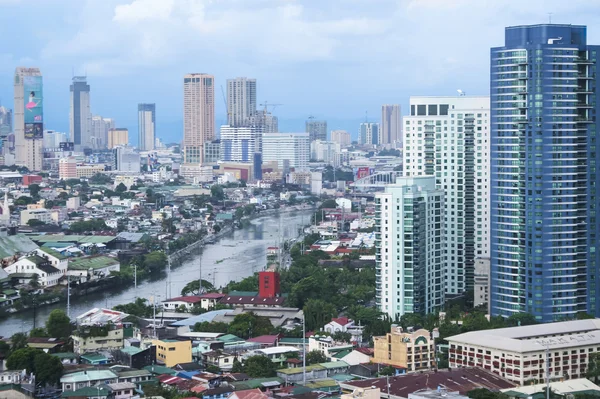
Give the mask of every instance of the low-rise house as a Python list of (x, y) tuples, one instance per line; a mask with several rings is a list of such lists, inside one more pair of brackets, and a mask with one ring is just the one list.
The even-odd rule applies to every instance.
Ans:
[(51, 287), (57, 285), (63, 274), (60, 270), (53, 266), (48, 259), (42, 257), (36, 254), (32, 254), (22, 257), (17, 261), (5, 267), (4, 270), (10, 275), (17, 273), (21, 274), (24, 273), (37, 275), (39, 285), (42, 287)]
[(274, 347), (278, 345), (279, 339), (279, 335), (262, 335), (264, 336), (260, 336), (251, 338), (245, 341), (256, 343), (261, 345), (261, 347), (265, 348)]
[(210, 365), (211, 366), (217, 367), (222, 370), (225, 371), (231, 370), (232, 368), (235, 357), (235, 355), (222, 351), (218, 350), (216, 351), (212, 351), (206, 352), (202, 354), (203, 363), (205, 367)]
[(169, 368), (179, 363), (187, 363), (192, 361), (192, 348), (191, 341), (187, 340), (181, 340), (183, 341), (168, 339), (163, 340), (155, 340), (151, 343), (156, 347), (156, 360), (158, 364), (162, 364)]
[(117, 376), (112, 370), (87, 370), (63, 375), (60, 380), (63, 391), (74, 391), (81, 388), (94, 386), (100, 384), (108, 384), (117, 382)]
[[(303, 368), (300, 367), (296, 368), (281, 369), (277, 370), (277, 377), (283, 379), (287, 384), (292, 383), (301, 383), (303, 380)], [(327, 369), (320, 365), (315, 364), (306, 367), (306, 379), (309, 380), (322, 379), (327, 378)]]
[(287, 363), (286, 361), (290, 355), (297, 356), (299, 352), (297, 348), (293, 347), (279, 346), (274, 347), (269, 347), (255, 350), (250, 352), (243, 357), (247, 357), (254, 355), (260, 355), (264, 356), (268, 358), (274, 363), (280, 367)]
[(85, 387), (78, 389), (74, 391), (64, 391), (61, 396), (62, 398), (83, 399), (81, 398), (90, 399), (108, 399), (109, 395), (111, 394), (110, 390), (107, 386), (103, 385), (104, 386), (95, 386)]
[(120, 271), (120, 263), (118, 259), (102, 255), (98, 255), (94, 256), (91, 256), (73, 259), (69, 262), (68, 271), (68, 275), (77, 279), (82, 282), (104, 278), (110, 276), (112, 270), (116, 272)]
[(229, 399), (268, 399), (269, 397), (259, 389), (255, 387), (255, 389), (242, 390), (233, 392), (228, 398)]
[(123, 348), (125, 339), (133, 336), (133, 329), (132, 324), (122, 321), (129, 315), (122, 312), (106, 309), (95, 308), (82, 314), (75, 319), (78, 327), (72, 335), (74, 353), (80, 354), (92, 352), (111, 350), (117, 350)]
[(64, 341), (60, 341), (60, 340), (56, 338), (40, 337), (31, 337), (27, 339), (27, 346), (32, 348), (39, 349), (47, 353), (55, 353), (64, 345)]
[(0, 385), (7, 384), (20, 384), (22, 379), (23, 374), (23, 370), (8, 370), (0, 372)]
[(196, 304), (201, 304), (202, 300), (201, 296), (190, 295), (192, 296), (182, 296), (169, 299), (162, 302), (164, 310), (172, 310), (170, 311), (178, 310), (181, 306), (187, 310), (191, 310)]
[(373, 337), (374, 341), (374, 362), (385, 364), (395, 367), (400, 367), (405, 368), (409, 371), (425, 370), (430, 369), (435, 365), (435, 350), (434, 339), (429, 331), (422, 329), (416, 331), (404, 332), (402, 328), (397, 326), (393, 326), (391, 332), (385, 336), (377, 337)]
[(111, 392), (111, 397), (114, 399), (129, 399), (133, 396), (138, 394), (135, 392), (136, 386), (134, 383), (126, 382), (118, 382), (116, 383), (111, 383), (107, 385)]
[(332, 320), (324, 326), (323, 330), (328, 333), (333, 335), (338, 332), (343, 333), (347, 333), (351, 334), (351, 342), (362, 342), (363, 326), (356, 326), (353, 320), (346, 317), (340, 317), (338, 318), (332, 318)]
[(147, 381), (151, 379), (152, 375), (150, 371), (142, 369), (143, 370), (127, 369), (124, 370), (118, 371), (117, 370), (118, 382), (138, 383)]

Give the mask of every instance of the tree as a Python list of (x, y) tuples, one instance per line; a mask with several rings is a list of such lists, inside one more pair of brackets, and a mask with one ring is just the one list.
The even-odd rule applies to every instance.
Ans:
[(256, 273), (253, 275), (245, 278), (237, 282), (232, 281), (225, 287), (224, 292), (228, 293), (232, 291), (258, 291), (259, 287), (258, 280), (258, 274)]
[[(190, 295), (200, 295), (201, 293), (199, 280), (192, 280), (182, 289), (181, 294), (183, 296)], [(202, 287), (204, 291), (213, 291), (214, 287), (211, 283), (203, 279), (202, 282)]]
[(506, 323), (508, 327), (519, 326), (534, 325), (539, 323), (536, 319), (532, 314), (528, 313), (515, 313), (506, 319)]
[(36, 355), (42, 351), (34, 348), (25, 347), (20, 349), (14, 350), (11, 354), (7, 359), (7, 366), (8, 370), (21, 370), (25, 369), (29, 373), (34, 371), (35, 369), (34, 363)]
[(73, 327), (67, 314), (62, 310), (58, 309), (54, 309), (50, 314), (48, 319), (46, 323), (46, 329), (50, 337), (59, 338), (68, 338), (71, 334), (73, 330)]
[(32, 329), (29, 333), (29, 337), (49, 337), (49, 336), (45, 328), (41, 327), (39, 327)]
[(68, 200), (70, 197), (68, 193), (64, 191), (63, 191), (59, 193), (57, 198), (61, 200)]
[(234, 373), (242, 373), (244, 372), (244, 368), (241, 362), (235, 357), (233, 362), (231, 372)]
[(34, 359), (34, 370), (37, 381), (45, 385), (50, 384), (58, 384), (63, 373), (63, 364), (59, 358), (43, 352), (39, 352)]
[(211, 186), (211, 196), (218, 201), (222, 201), (224, 198), (224, 191), (222, 186), (217, 184)]
[(321, 351), (317, 350), (312, 350), (306, 354), (306, 364), (308, 365), (322, 363), (327, 362), (327, 359), (325, 355)]
[(600, 375), (600, 352), (593, 352), (589, 354), (588, 361), (588, 367), (586, 373), (586, 378), (591, 379), (593, 378), (594, 382), (597, 382)]
[(232, 322), (229, 324), (228, 333), (247, 339), (255, 336), (266, 335), (273, 331), (273, 326), (268, 318), (263, 316), (257, 316), (253, 312), (243, 313), (236, 315)]
[(43, 221), (36, 219), (30, 219), (29, 221), (28, 219), (27, 225), (33, 227), (38, 226), (45, 225), (47, 224)]
[(154, 272), (165, 269), (163, 268), (168, 264), (167, 257), (165, 253), (161, 251), (154, 251), (144, 256), (143, 267), (152, 272)]
[(120, 194), (121, 193), (123, 193), (127, 191), (127, 187), (121, 182), (122, 183), (118, 183), (120, 184), (116, 186), (115, 191)]
[(136, 298), (135, 302), (124, 304), (117, 305), (112, 309), (119, 311), (135, 316), (140, 317), (152, 317), (154, 313), (154, 309), (153, 305), (149, 304), (147, 298)]
[(193, 332), (201, 332), (222, 333), (227, 333), (229, 326), (226, 322), (210, 322), (204, 321), (206, 322), (200, 322), (195, 324), (193, 328)]
[(303, 307), (303, 313), (305, 317), (306, 327), (307, 331), (315, 331), (321, 328), (326, 324), (330, 322), (332, 318), (337, 316), (337, 311), (334, 305), (319, 299), (309, 299)]
[(396, 371), (393, 366), (385, 366), (378, 371), (378, 375), (381, 376), (391, 376), (395, 375)]
[(472, 399), (508, 399), (508, 395), (501, 392), (493, 392), (485, 388), (477, 388), (467, 392), (467, 396)]
[(31, 197), (35, 198), (39, 197), (40, 187), (38, 184), (30, 184), (28, 188), (29, 188), (29, 190)]
[(335, 341), (341, 342), (350, 343), (352, 339), (352, 335), (350, 333), (346, 332), (336, 331), (332, 336)]
[(253, 378), (261, 378), (272, 377), (276, 375), (276, 367), (274, 363), (268, 358), (262, 355), (255, 355), (247, 358), (244, 363), (244, 369), (246, 374)]
[(14, 351), (24, 348), (27, 346), (27, 335), (23, 333), (15, 333), (15, 334), (11, 336), (10, 340), (11, 344), (11, 350)]

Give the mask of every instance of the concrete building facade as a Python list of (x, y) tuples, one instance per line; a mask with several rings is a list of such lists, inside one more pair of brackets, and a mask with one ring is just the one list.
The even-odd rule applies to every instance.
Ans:
[(250, 126), (250, 120), (251, 116), (255, 115), (257, 110), (257, 86), (256, 79), (241, 77), (227, 80), (227, 99), (228, 125), (232, 127), (245, 127)]
[(397, 104), (392, 105), (382, 105), (381, 128), (381, 145), (392, 146), (396, 143), (401, 143), (402, 137), (401, 132), (402, 126), (401, 121), (401, 107)]
[(215, 138), (214, 88), (214, 76), (203, 73), (194, 73), (185, 75), (184, 80), (184, 124), (183, 149), (184, 163), (203, 163), (203, 147), (206, 142), (212, 142)]
[(154, 150), (154, 146), (156, 134), (156, 104), (143, 103), (138, 105), (138, 140), (139, 142), (138, 147), (140, 151), (150, 151)]
[(43, 84), (42, 75), (39, 68), (16, 67), (14, 81), (14, 122), (15, 144), (15, 164), (19, 166), (25, 166), (31, 171), (42, 171), (43, 147)]
[(308, 133), (265, 133), (263, 136), (263, 163), (277, 161), (279, 169), (283, 171), (292, 168), (296, 170), (303, 170), (308, 168), (310, 153), (310, 137)]
[(76, 149), (87, 148), (95, 148), (92, 138), (92, 117), (90, 105), (90, 89), (85, 76), (73, 76), (70, 88), (70, 136), (74, 143)]

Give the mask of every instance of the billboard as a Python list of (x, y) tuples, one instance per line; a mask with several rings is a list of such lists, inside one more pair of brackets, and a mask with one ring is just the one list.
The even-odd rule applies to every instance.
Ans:
[(25, 124), (43, 124), (43, 101), (42, 80), (42, 76), (23, 76), (25, 109), (24, 110), (24, 114)]
[(26, 139), (43, 139), (43, 124), (41, 123), (25, 123), (24, 135)]
[(354, 169), (355, 179), (356, 180), (366, 177), (370, 175), (371, 175), (371, 168), (367, 167), (360, 167)]

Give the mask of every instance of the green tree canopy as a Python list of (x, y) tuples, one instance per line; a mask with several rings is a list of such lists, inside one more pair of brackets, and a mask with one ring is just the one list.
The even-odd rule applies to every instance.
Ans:
[(135, 316), (145, 318), (152, 317), (154, 313), (154, 309), (153, 307), (146, 298), (136, 298), (135, 302), (124, 304), (117, 305), (112, 309), (119, 311)]
[(47, 224), (43, 221), (36, 219), (30, 219), (29, 221), (28, 219), (27, 225), (33, 227), (38, 226), (45, 225)]
[(27, 335), (23, 333), (16, 333), (11, 336), (10, 340), (11, 344), (11, 350), (14, 351), (24, 348), (27, 346)]
[(222, 201), (223, 200), (225, 196), (223, 188), (221, 185), (216, 184), (211, 186), (211, 196), (218, 201)]
[(164, 270), (164, 269), (168, 262), (166, 254), (162, 251), (154, 251), (144, 256), (143, 266), (149, 271), (152, 272), (160, 271)]
[(306, 364), (308, 365), (322, 363), (327, 362), (327, 359), (323, 352), (322, 352), (318, 350), (313, 350), (306, 353)]
[(68, 316), (63, 310), (59, 309), (54, 309), (50, 314), (48, 319), (46, 323), (46, 329), (49, 335), (49, 336), (57, 338), (68, 338), (71, 334), (73, 330), (73, 326)]
[(246, 374), (253, 378), (261, 378), (272, 377), (276, 375), (276, 366), (270, 359), (265, 356), (259, 355), (251, 356), (246, 359), (244, 363), (244, 369)]
[(210, 322), (204, 321), (206, 322), (197, 323), (194, 325), (193, 330), (195, 332), (202, 332), (223, 333), (227, 333), (229, 326), (226, 322)]
[(326, 324), (330, 322), (332, 318), (337, 316), (337, 311), (334, 305), (323, 300), (317, 299), (309, 299), (304, 306), (303, 309), (306, 325), (306, 329), (309, 331), (316, 331), (322, 328)]
[(266, 335), (270, 333), (274, 330), (273, 326), (268, 318), (263, 316), (257, 316), (252, 312), (247, 313), (243, 313), (236, 315), (233, 321), (229, 324), (228, 333), (241, 337), (245, 339), (262, 335)]
[[(184, 287), (181, 292), (181, 296), (192, 295), (201, 295), (199, 280), (193, 280), (188, 283)], [(202, 287), (204, 291), (213, 291), (214, 287), (211, 283), (203, 279), (202, 282)]]
[(115, 191), (118, 193), (123, 193), (127, 191), (127, 187), (121, 182), (116, 186)]
[(105, 223), (104, 219), (90, 219), (92, 220), (74, 222), (70, 227), (70, 230), (75, 233), (82, 233), (92, 231), (100, 231), (111, 230)]

